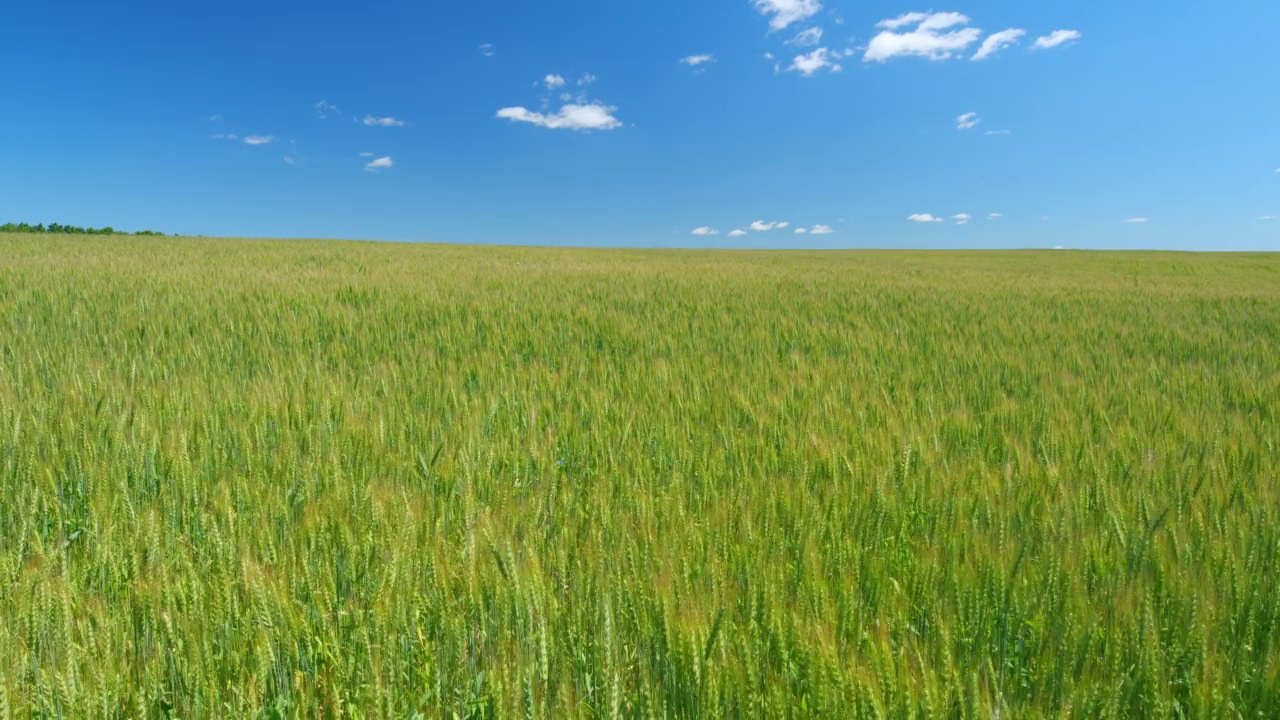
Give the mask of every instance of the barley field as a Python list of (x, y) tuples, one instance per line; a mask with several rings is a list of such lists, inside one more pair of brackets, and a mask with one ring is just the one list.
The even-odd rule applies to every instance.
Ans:
[(482, 248), (359, 243), (0, 235), (0, 717), (407, 717), (1280, 718), (1280, 256), (1046, 252), (928, 253), (900, 252), (781, 253)]

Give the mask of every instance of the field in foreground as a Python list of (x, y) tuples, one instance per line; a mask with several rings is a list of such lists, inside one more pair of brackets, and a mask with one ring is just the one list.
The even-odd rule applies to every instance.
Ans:
[(882, 717), (1276, 717), (1280, 711), (1280, 256), (1056, 253), (697, 253), (432, 247), (344, 243), (0, 237), (0, 716), (407, 716)]

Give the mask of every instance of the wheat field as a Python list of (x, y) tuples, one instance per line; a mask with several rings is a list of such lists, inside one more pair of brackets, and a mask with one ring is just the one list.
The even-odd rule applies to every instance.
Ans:
[(704, 252), (459, 247), (335, 242), (0, 236), (0, 717), (416, 717), (1249, 718), (1280, 717), (1280, 255), (1128, 253)]

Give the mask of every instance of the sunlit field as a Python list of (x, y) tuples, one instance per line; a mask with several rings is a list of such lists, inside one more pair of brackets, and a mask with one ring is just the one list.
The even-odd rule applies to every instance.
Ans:
[(349, 243), (0, 235), (0, 718), (51, 717), (912, 717), (1280, 717), (1280, 256), (1033, 252), (941, 253), (764, 253), (482, 248)]

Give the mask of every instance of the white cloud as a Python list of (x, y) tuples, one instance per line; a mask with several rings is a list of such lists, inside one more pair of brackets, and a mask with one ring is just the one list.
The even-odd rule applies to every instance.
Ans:
[[(255, 146), (269, 144), (277, 140), (276, 136), (249, 136), (242, 139), (245, 144), (246, 144)], [(234, 139), (234, 136), (228, 136), (228, 139)]]
[(566, 84), (566, 80), (561, 76), (557, 74), (547, 74), (544, 79), (543, 82), (548, 89), (554, 89), (562, 87)]
[(821, 69), (826, 68), (831, 72), (841, 72), (842, 66), (834, 61), (840, 57), (839, 53), (832, 53), (826, 48), (820, 48), (804, 55), (796, 56), (787, 70), (800, 72), (802, 76), (809, 77)]
[(296, 163), (295, 158), (285, 156), (282, 160), (287, 164), (292, 165)]
[(800, 228), (796, 228), (794, 231), (795, 234), (805, 234), (809, 231), (805, 228), (801, 227)]
[(1149, 222), (1148, 218), (1142, 217), (1137, 217), (1133, 218), (1130, 218), (1123, 221), (1125, 223), (1145, 223)]
[(1026, 31), (1021, 29), (1010, 29), (990, 35), (985, 39), (977, 52), (970, 58), (975, 61), (984, 60), (998, 53), (1005, 48), (1015, 44), (1026, 35)]
[(598, 78), (594, 75), (590, 73), (586, 73), (576, 82), (580, 86), (586, 86), (591, 84), (595, 82)]
[(694, 229), (691, 233), (696, 236), (712, 236), (717, 235), (721, 232), (716, 229), (706, 226)]
[(972, 216), (966, 213), (962, 213), (957, 215), (951, 216), (951, 219), (963, 222), (967, 222), (972, 220)]
[[(959, 13), (916, 13), (907, 14), (878, 24), (884, 30), (872, 39), (864, 56), (865, 61), (884, 62), (894, 57), (917, 56), (933, 60), (947, 60), (957, 56), (959, 52), (964, 51), (979, 39), (982, 33), (981, 29), (965, 27), (947, 32), (942, 31), (969, 24), (969, 17)], [(913, 25), (914, 29), (906, 32), (893, 31)]]
[(990, 213), (987, 218), (989, 220), (994, 220), (1002, 218), (1004, 216), (1000, 213)]
[(970, 112), (959, 116), (956, 121), (958, 130), (966, 130), (974, 128), (982, 122), (978, 117), (978, 113), (974, 112)]
[(1269, 221), (1276, 220), (1278, 217), (1271, 215), (1266, 215), (1256, 218), (1260, 221)]
[(367, 126), (396, 127), (404, 126), (407, 122), (390, 117), (377, 117), (370, 115), (366, 115), (362, 122)]
[(914, 214), (906, 218), (910, 221), (920, 223), (938, 223), (943, 222), (943, 218), (934, 216), (928, 213), (924, 213), (920, 214)]
[(486, 43), (479, 46), (478, 49), (483, 56), (488, 57), (493, 57), (495, 54), (495, 46), (490, 43)]
[(832, 234), (836, 231), (831, 227), (826, 225), (815, 225), (810, 231), (811, 234), (818, 235), (823, 235)]
[(220, 140), (228, 140), (235, 141), (239, 139), (237, 135), (233, 134), (216, 134), (211, 136), (211, 139)]
[[(767, 60), (774, 60), (775, 56), (770, 52), (766, 52), (763, 57)], [(1277, 170), (1277, 172), (1280, 172), (1280, 170)]]
[(223, 116), (219, 115), (213, 115), (206, 118), (210, 122), (220, 122), (223, 120)]
[(793, 23), (803, 21), (818, 13), (822, 6), (819, 0), (753, 0), (754, 5), (762, 15), (772, 15), (769, 26), (774, 30), (784, 30)]
[(689, 65), (693, 67), (706, 63), (715, 62), (714, 54), (700, 54), (698, 55), (693, 55), (681, 58), (678, 62)]
[(362, 152), (358, 155), (361, 157), (373, 157), (375, 153), (369, 152)]
[(1073, 30), (1057, 30), (1048, 35), (1037, 38), (1032, 49), (1051, 49), (1079, 39), (1083, 36), (1079, 31)]
[(758, 232), (766, 232), (775, 229), (782, 229), (788, 227), (790, 223), (788, 222), (773, 222), (755, 221), (750, 226), (750, 230)]
[(824, 33), (820, 27), (815, 27), (800, 32), (786, 43), (802, 46), (815, 46), (820, 44)]
[(1013, 134), (1008, 130), (991, 130), (989, 131), (985, 131), (983, 134), (987, 136), (1007, 136)]
[(336, 106), (323, 100), (312, 105), (318, 119), (324, 120), (328, 118), (329, 114), (340, 114), (341, 110)]
[(379, 170), (391, 168), (394, 164), (392, 159), (389, 157), (383, 157), (374, 160), (365, 165), (365, 169), (372, 172), (375, 172)]
[(728, 234), (728, 237), (732, 238), (745, 236), (749, 233), (740, 229), (735, 229)]
[(523, 107), (512, 107), (500, 109), (495, 115), (499, 118), (507, 119), (517, 122), (525, 122), (551, 129), (590, 130), (608, 130), (621, 127), (622, 123), (612, 115), (616, 108), (594, 103), (590, 104), (565, 104), (557, 113), (545, 114), (531, 111)]

